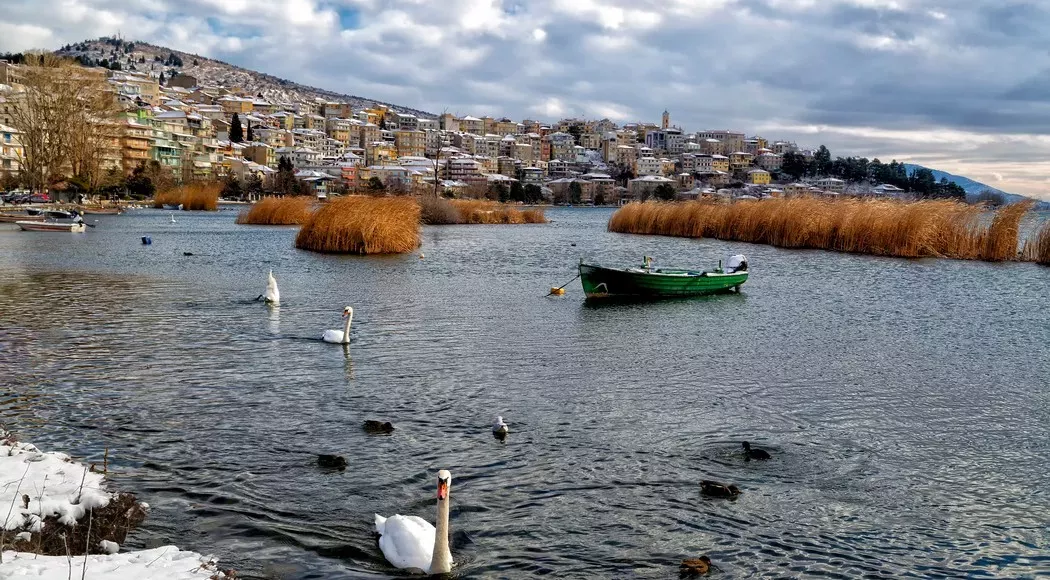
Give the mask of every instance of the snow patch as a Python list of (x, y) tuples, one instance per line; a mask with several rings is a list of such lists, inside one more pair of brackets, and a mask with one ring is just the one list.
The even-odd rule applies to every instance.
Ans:
[(101, 508), (108, 505), (113, 496), (103, 489), (104, 479), (102, 474), (90, 472), (88, 466), (74, 463), (67, 454), (56, 452), (42, 453), (33, 444), (16, 442), (8, 433), (0, 431), (0, 477), (5, 483), (0, 489), (0, 504), (4, 518), (3, 526), (6, 531), (27, 528), (33, 531), (39, 531), (42, 525), (41, 520), (50, 516), (57, 517), (62, 524), (72, 525), (85, 516), (90, 509)]
[[(87, 557), (87, 578), (111, 580), (140, 580), (146, 578), (153, 580), (176, 580), (206, 578), (229, 578), (217, 568), (215, 559), (194, 552), (181, 550), (175, 546), (165, 546), (154, 549), (107, 555), (91, 555)], [(40, 580), (66, 580), (70, 577), (81, 578), (86, 560), (83, 556), (74, 557), (71, 561), (65, 556), (40, 556), (31, 553), (4, 551), (3, 556), (3, 568), (0, 577), (6, 578), (31, 577)]]

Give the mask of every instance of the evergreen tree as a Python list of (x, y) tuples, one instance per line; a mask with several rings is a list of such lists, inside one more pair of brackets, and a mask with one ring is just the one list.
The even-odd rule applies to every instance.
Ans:
[(162, 86), (166, 85), (166, 81), (165, 76), (163, 72), (161, 72), (161, 73), (158, 80), (159, 84)]
[(510, 199), (517, 202), (522, 202), (526, 201), (524, 188), (520, 182), (521, 181), (515, 181), (511, 183), (509, 195)]
[(534, 184), (529, 184), (523, 187), (524, 191), (525, 201), (528, 203), (538, 203), (543, 199), (541, 186)]
[(238, 114), (234, 113), (231, 121), (229, 133), (229, 140), (234, 143), (241, 143), (243, 140), (243, 129)]
[(281, 195), (299, 195), (302, 191), (302, 187), (295, 175), (294, 167), (291, 161), (286, 157), (283, 156), (279, 159), (277, 172), (274, 177), (274, 193)]
[(831, 175), (832, 167), (831, 154), (827, 147), (822, 144), (815, 153), (814, 151), (813, 161), (814, 165), (814, 174), (818, 176), (824, 176)]
[(246, 140), (249, 142), (254, 142), (254, 136), (250, 118), (247, 124)]
[(789, 151), (783, 154), (781, 167), (781, 171), (796, 180), (800, 179), (805, 176), (808, 168), (808, 163), (803, 155), (795, 151)]
[(675, 199), (676, 193), (675, 189), (670, 183), (662, 183), (656, 187), (653, 193), (655, 198), (666, 201), (671, 201)]
[(581, 203), (582, 199), (582, 188), (578, 181), (574, 181), (570, 184), (569, 191), (569, 197), (570, 203), (575, 204)]
[(368, 181), (368, 187), (370, 191), (377, 192), (382, 192), (385, 188), (384, 184), (380, 178), (376, 176), (371, 176)]
[(236, 176), (230, 174), (224, 179), (223, 188), (219, 196), (226, 199), (242, 199), (243, 193), (240, 181)]

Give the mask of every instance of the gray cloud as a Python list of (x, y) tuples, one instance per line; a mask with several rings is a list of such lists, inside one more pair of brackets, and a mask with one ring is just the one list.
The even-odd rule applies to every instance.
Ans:
[[(834, 153), (933, 160), (947, 170), (979, 177), (999, 173), (1019, 193), (1043, 194), (1043, 172), (1050, 145), (1037, 135), (1050, 129), (1050, 53), (1042, 46), (1050, 12), (1038, 3), (995, 0), (829, 0), (814, 3), (785, 0), (275, 0), (6, 0), (0, 31), (0, 51), (47, 47), (115, 33), (202, 54), (304, 83), (426, 110), (536, 118), (612, 115), (618, 121), (655, 120), (666, 107), (676, 122), (688, 128), (727, 127), (750, 132), (777, 130), (766, 137), (794, 138), (805, 144), (827, 143)], [(356, 30), (341, 30), (349, 9), (355, 12)], [(990, 168), (1009, 163), (1017, 177)]]

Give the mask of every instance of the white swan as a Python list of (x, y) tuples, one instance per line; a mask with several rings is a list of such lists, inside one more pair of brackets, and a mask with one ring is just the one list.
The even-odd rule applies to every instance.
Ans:
[(505, 435), (509, 433), (509, 427), (504, 421), (502, 416), (497, 416), (493, 425), (492, 430), (495, 435)]
[(426, 574), (436, 574), (449, 573), (453, 564), (448, 535), (451, 476), (448, 470), (439, 470), (438, 475), (438, 510), (436, 528), (421, 517), (396, 515), (386, 518), (375, 514), (375, 528), (380, 535), (379, 544), (380, 548), (386, 558), (391, 564), (400, 569), (417, 570)]
[(280, 304), (280, 295), (275, 277), (274, 277), (271, 269), (268, 275), (267, 287), (264, 296), (266, 303), (276, 306)]
[(346, 319), (343, 331), (330, 329), (325, 331), (321, 339), (327, 342), (331, 343), (348, 344), (350, 341), (350, 329), (353, 315), (353, 311), (352, 307), (348, 306), (343, 310), (342, 317)]
[(170, 223), (176, 223), (176, 220), (174, 214), (170, 214)]

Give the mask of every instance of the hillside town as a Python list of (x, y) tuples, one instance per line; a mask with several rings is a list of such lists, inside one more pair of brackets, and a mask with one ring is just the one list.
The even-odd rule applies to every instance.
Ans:
[[(450, 197), (497, 197), (511, 201), (581, 204), (620, 204), (637, 199), (693, 199), (704, 196), (753, 197), (805, 194), (839, 195), (843, 194), (900, 195), (909, 188), (874, 178), (865, 158), (859, 175), (850, 180), (849, 160), (835, 160), (843, 167), (834, 173), (828, 149), (807, 150), (792, 142), (726, 129), (687, 130), (674, 123), (670, 112), (664, 110), (658, 122), (615, 123), (609, 120), (566, 119), (550, 122), (445, 113), (429, 116), (381, 104), (359, 105), (320, 98), (252, 95), (241, 87), (218, 84), (172, 69), (183, 57), (138, 54), (130, 43), (116, 42), (112, 62), (92, 61), (75, 74), (103, 85), (116, 102), (112, 110), (88, 122), (108, 127), (96, 144), (97, 175), (85, 189), (99, 189), (152, 167), (179, 181), (232, 179), (243, 186), (235, 188), (242, 198), (254, 198), (269, 191), (307, 193), (321, 197), (365, 189), (398, 192), (433, 190)], [(0, 176), (7, 185), (27, 185), (19, 176), (25, 167), (27, 137), (15, 111), (28, 92), (25, 83), (28, 64), (0, 60)], [(897, 163), (879, 166), (882, 174), (909, 177)], [(60, 175), (37, 187), (50, 187)], [(70, 166), (67, 178), (78, 172)]]

